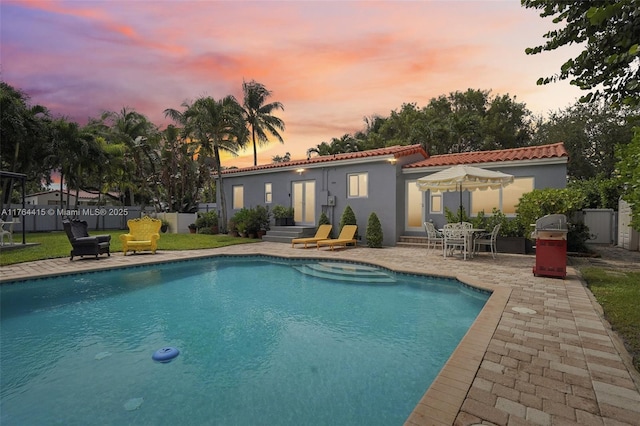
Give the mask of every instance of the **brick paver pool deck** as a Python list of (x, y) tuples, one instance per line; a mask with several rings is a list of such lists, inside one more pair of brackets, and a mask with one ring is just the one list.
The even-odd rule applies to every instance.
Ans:
[[(468, 284), (493, 291), (485, 307), (436, 379), (406, 421), (407, 425), (596, 425), (640, 425), (640, 376), (630, 363), (630, 356), (604, 319), (600, 308), (574, 268), (569, 267), (566, 279), (534, 277), (532, 273), (535, 256), (500, 254), (495, 260), (489, 255), (480, 255), (467, 261), (454, 257), (443, 258), (438, 252), (427, 253), (424, 249), (402, 247), (375, 249), (360, 247), (341, 250), (292, 249), (288, 244), (261, 242), (216, 249), (189, 251), (158, 251), (157, 255), (145, 254), (125, 256), (117, 252), (109, 258), (75, 260), (71, 263), (68, 258), (25, 263), (0, 268), (0, 282), (46, 276), (228, 254), (323, 258), (371, 263), (397, 271), (454, 277)], [(640, 269), (640, 254), (624, 266)]]

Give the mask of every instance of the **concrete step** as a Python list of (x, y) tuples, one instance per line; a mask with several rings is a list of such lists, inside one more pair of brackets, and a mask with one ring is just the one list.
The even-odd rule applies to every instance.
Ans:
[(297, 270), (304, 274), (322, 278), (345, 282), (355, 282), (368, 284), (375, 283), (383, 283), (390, 284), (395, 283), (395, 279), (389, 274), (384, 271), (377, 268), (361, 265), (357, 265), (345, 263), (324, 262), (320, 262), (316, 264), (308, 264), (296, 267)]
[(401, 236), (399, 241), (396, 244), (396, 246), (401, 247), (415, 247), (428, 248), (428, 241), (427, 237), (409, 236)]
[(316, 232), (316, 227), (303, 226), (299, 226), (272, 226), (262, 238), (263, 241), (289, 243), (290, 244), (292, 240), (296, 238), (313, 237)]

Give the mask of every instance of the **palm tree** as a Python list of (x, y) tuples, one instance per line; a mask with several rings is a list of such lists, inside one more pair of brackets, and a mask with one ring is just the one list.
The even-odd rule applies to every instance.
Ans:
[(204, 166), (212, 159), (217, 179), (216, 189), (220, 196), (221, 208), (221, 231), (225, 233), (227, 220), (226, 207), (226, 197), (222, 182), (222, 169), (219, 152), (224, 151), (236, 156), (248, 140), (248, 131), (243, 115), (243, 110), (241, 106), (233, 96), (227, 96), (217, 101), (211, 97), (201, 97), (191, 104), (183, 103), (184, 113), (170, 108), (165, 110), (165, 114), (184, 126), (184, 133), (199, 144), (198, 161)]
[[(42, 181), (50, 178), (50, 171), (47, 160), (51, 150), (49, 134), (51, 122), (49, 112), (45, 107), (38, 105), (29, 105), (29, 96), (4, 82), (0, 82), (0, 169), (6, 171), (24, 173), (30, 183), (34, 183), (39, 186)], [(0, 191), (0, 210), (4, 210), (4, 204), (11, 202), (13, 179), (3, 179)]]
[(124, 107), (119, 113), (108, 112), (103, 115), (102, 120), (109, 122), (111, 143), (122, 144), (126, 147), (127, 153), (125, 157), (123, 181), (122, 186), (129, 194), (129, 202), (134, 203), (135, 192), (141, 195), (140, 200), (143, 204), (151, 194), (150, 183), (156, 182), (156, 165), (160, 159), (157, 148), (157, 127), (143, 115), (131, 109)]
[(279, 102), (274, 102), (265, 104), (266, 99), (271, 95), (271, 91), (267, 90), (264, 85), (252, 80), (248, 83), (243, 81), (243, 89), (244, 97), (242, 106), (244, 117), (251, 131), (251, 135), (254, 154), (254, 166), (257, 165), (257, 144), (266, 144), (269, 142), (267, 132), (278, 139), (280, 143), (284, 143), (283, 139), (278, 131), (283, 131), (285, 127), (284, 122), (279, 118), (271, 114), (277, 109), (284, 110), (283, 105)]

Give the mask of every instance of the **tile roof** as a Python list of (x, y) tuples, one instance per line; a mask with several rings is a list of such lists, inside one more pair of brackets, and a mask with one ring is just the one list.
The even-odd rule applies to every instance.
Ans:
[(482, 151), (437, 155), (432, 156), (424, 160), (405, 165), (403, 168), (413, 168), (437, 166), (446, 166), (462, 164), (485, 163), (511, 161), (531, 160), (553, 158), (568, 157), (568, 153), (562, 142), (554, 144), (488, 151)]
[(264, 170), (288, 167), (300, 167), (309, 166), (314, 164), (344, 160), (352, 160), (382, 156), (393, 156), (397, 158), (415, 154), (422, 154), (424, 158), (428, 158), (428, 154), (424, 150), (418, 143), (413, 145), (402, 146), (398, 145), (371, 150), (323, 156), (312, 157), (308, 159), (266, 164), (235, 169), (225, 169), (222, 174), (230, 174), (234, 173)]

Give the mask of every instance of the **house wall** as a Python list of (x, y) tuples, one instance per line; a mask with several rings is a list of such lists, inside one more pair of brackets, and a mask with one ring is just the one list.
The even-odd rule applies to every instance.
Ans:
[[(393, 164), (385, 160), (366, 162), (358, 164), (333, 165), (324, 167), (307, 168), (300, 174), (293, 170), (271, 170), (254, 173), (243, 173), (226, 175), (222, 177), (227, 199), (227, 215), (230, 219), (236, 211), (232, 207), (233, 186), (241, 184), (244, 188), (244, 206), (248, 208), (266, 204), (271, 208), (276, 205), (292, 206), (291, 190), (293, 182), (315, 180), (315, 194), (316, 198), (315, 217), (316, 225), (322, 212), (326, 213), (334, 227), (334, 237), (337, 236), (339, 222), (345, 208), (348, 204), (355, 213), (358, 226), (358, 234), (362, 243), (366, 242), (365, 236), (369, 215), (374, 211), (380, 220), (383, 230), (383, 245), (393, 246), (397, 240), (397, 212), (395, 206), (398, 200), (397, 179), (401, 165), (397, 163)], [(368, 172), (368, 198), (347, 198), (347, 177), (349, 173)], [(268, 182), (272, 183), (273, 201), (270, 205), (264, 202), (264, 185)], [(327, 197), (335, 196), (335, 205), (329, 207)]]
[[(518, 177), (534, 177), (534, 189), (557, 188), (566, 188), (566, 163), (561, 162), (557, 164), (525, 163), (502, 166), (503, 167), (489, 167), (486, 165), (481, 165), (481, 167), (496, 171), (498, 171)], [(447, 192), (443, 194), (443, 206), (453, 212), (458, 212), (460, 205), (461, 194), (462, 196), (462, 204), (468, 215), (471, 202), (471, 193), (467, 191), (460, 192), (454, 191), (452, 192)], [(445, 214), (429, 214), (428, 209), (428, 201), (427, 197), (428, 191), (423, 194), (423, 220), (432, 220), (436, 227), (441, 227), (447, 222)], [(432, 170), (423, 169), (417, 170), (407, 170), (403, 175), (402, 183), (403, 187), (402, 192), (404, 198), (404, 187), (407, 181), (415, 180), (419, 178), (441, 170), (447, 167), (439, 167)], [(417, 236), (425, 234), (423, 229), (414, 229), (410, 230), (406, 230), (400, 234)], [(400, 215), (404, 222), (405, 211), (406, 209), (404, 202), (399, 201), (397, 205), (402, 211)]]

